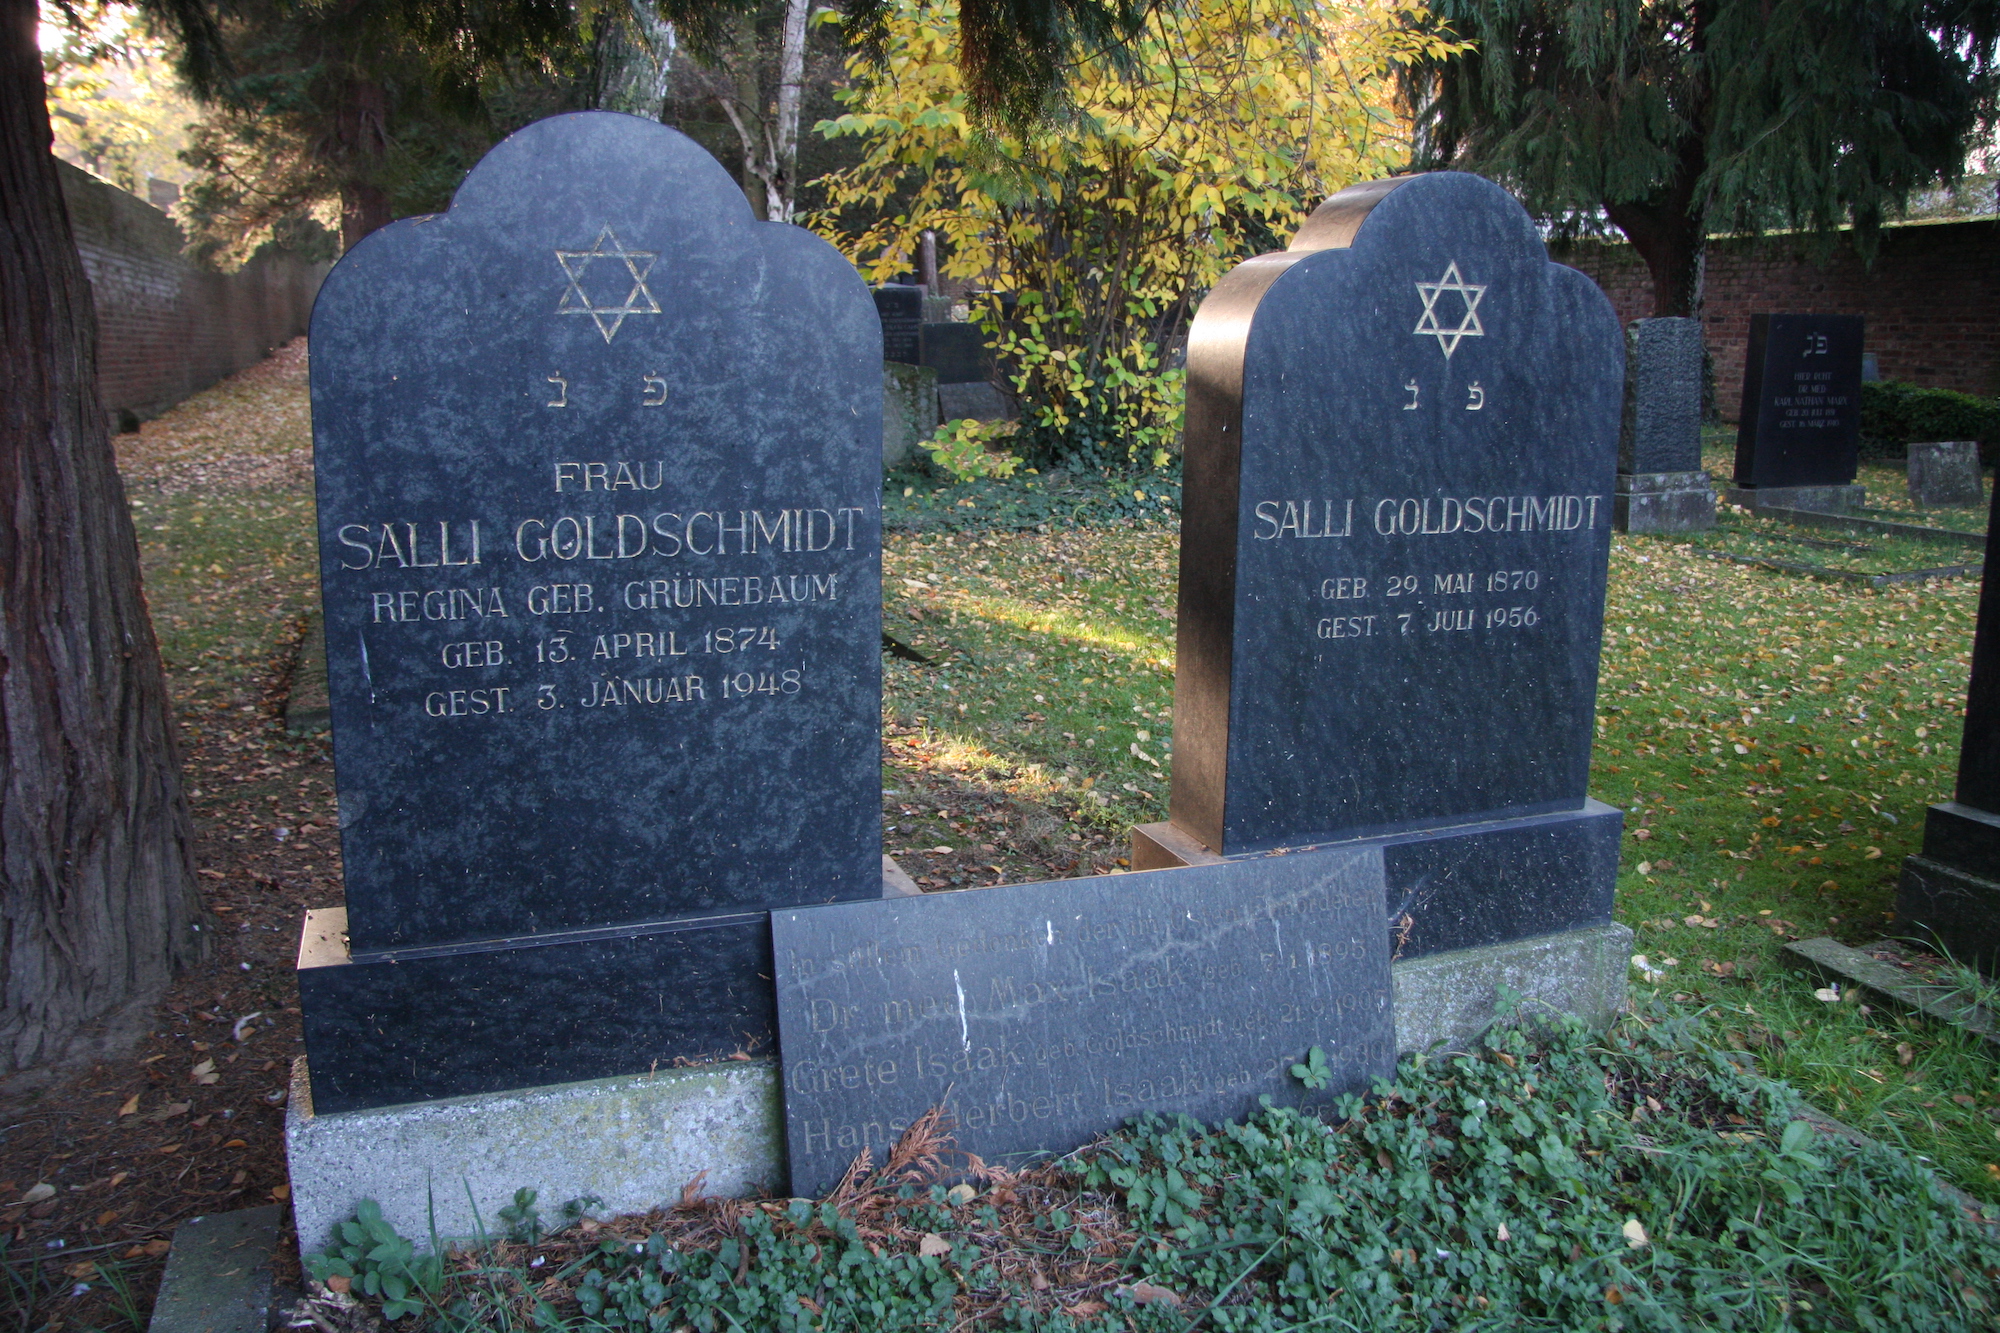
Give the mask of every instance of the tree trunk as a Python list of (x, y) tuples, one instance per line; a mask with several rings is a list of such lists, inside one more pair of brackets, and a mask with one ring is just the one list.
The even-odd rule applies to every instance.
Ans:
[(144, 604), (136, 539), (97, 390), (95, 313), (52, 158), (34, 0), (0, 0), (0, 773), (0, 1072), (61, 1059), (85, 1025), (152, 996), (207, 948), (193, 872), (192, 839), (162, 666)]
[(341, 239), (343, 252), (392, 220), (388, 195), (376, 182), (388, 146), (386, 89), (372, 80), (355, 80), (343, 87), (341, 105), (335, 117), (341, 179)]
[(801, 107), (807, 20), (809, 16), (810, 0), (788, 0), (781, 46), (775, 132), (772, 147), (772, 177), (769, 187), (770, 205), (766, 216), (772, 220), (791, 222), (795, 210), (799, 123)]

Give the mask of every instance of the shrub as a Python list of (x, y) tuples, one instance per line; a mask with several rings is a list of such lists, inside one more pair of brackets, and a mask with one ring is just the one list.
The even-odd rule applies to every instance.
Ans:
[(1982, 464), (1990, 464), (2000, 452), (2000, 401), (1946, 389), (1926, 388), (1896, 380), (1862, 384), (1861, 424), (1863, 456), (1878, 458), (1902, 457), (1909, 443), (1974, 439), (1979, 444)]

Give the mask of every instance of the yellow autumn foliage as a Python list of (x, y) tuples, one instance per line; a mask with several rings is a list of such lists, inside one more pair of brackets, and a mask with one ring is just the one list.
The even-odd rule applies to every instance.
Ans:
[[(1069, 83), (1066, 102), (1029, 136), (974, 124), (958, 72), (956, 3), (901, 0), (890, 13), (885, 64), (878, 72), (856, 62), (844, 114), (817, 127), (822, 134), (862, 139), (863, 161), (824, 180), (829, 205), (808, 220), (877, 281), (911, 269), (923, 229), (935, 229), (944, 243), (943, 272), (994, 294), (981, 311), (1024, 412), (1017, 442), (1034, 461), (1164, 465), (1179, 433), (1180, 372), (1164, 368), (1195, 301), (1241, 257), (1282, 246), (1317, 201), (1350, 183), (1394, 173), (1409, 159), (1408, 123), (1397, 109), (1395, 78), (1402, 67), (1458, 48), (1414, 21), (1420, 7), (1403, 0), (1197, 0), (1157, 10), (1120, 69), (1102, 54), (1082, 62)], [(855, 211), (879, 219), (858, 233), (840, 226)]]

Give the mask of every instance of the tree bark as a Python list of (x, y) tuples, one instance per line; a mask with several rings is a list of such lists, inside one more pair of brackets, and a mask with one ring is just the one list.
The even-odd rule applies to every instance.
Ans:
[(387, 122), (388, 110), (386, 89), (372, 80), (352, 80), (343, 89), (335, 127), (341, 177), (341, 240), (344, 253), (373, 231), (393, 221), (388, 194), (375, 182), (388, 148)]
[(137, 543), (98, 394), (95, 314), (52, 156), (34, 0), (0, 0), (0, 773), (0, 1072), (60, 1060), (86, 1025), (158, 993), (173, 973), (206, 952), (193, 871), (192, 835), (162, 666), (143, 598)]

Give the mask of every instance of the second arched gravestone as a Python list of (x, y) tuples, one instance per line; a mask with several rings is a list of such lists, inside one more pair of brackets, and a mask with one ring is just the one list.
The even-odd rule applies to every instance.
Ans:
[(1139, 831), (1135, 866), (1370, 840), (1384, 846), (1390, 927), (1403, 957), (1490, 944), (1609, 922), (1621, 816), (1586, 796), (1625, 368), (1621, 332), (1607, 298), (1583, 274), (1550, 262), (1530, 217), (1506, 191), (1474, 175), (1439, 173), (1352, 187), (1323, 204), (1286, 252), (1253, 259), (1227, 276), (1200, 310), (1190, 336), (1172, 823)]

